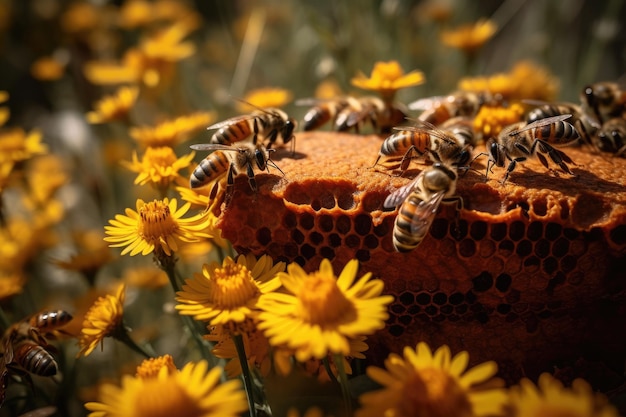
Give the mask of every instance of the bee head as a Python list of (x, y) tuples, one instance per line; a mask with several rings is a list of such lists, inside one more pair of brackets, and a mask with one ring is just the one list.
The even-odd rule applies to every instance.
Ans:
[(293, 133), (296, 127), (297, 127), (297, 123), (294, 118), (289, 117), (285, 122), (283, 127), (281, 131), (281, 135), (284, 143), (288, 143), (293, 137)]

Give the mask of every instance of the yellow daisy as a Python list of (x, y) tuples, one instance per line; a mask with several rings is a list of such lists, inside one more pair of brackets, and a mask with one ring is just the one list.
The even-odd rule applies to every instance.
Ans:
[(182, 176), (177, 172), (188, 167), (195, 156), (195, 151), (179, 158), (171, 147), (167, 146), (161, 147), (147, 147), (140, 161), (136, 151), (133, 152), (132, 161), (122, 161), (122, 165), (131, 171), (138, 174), (134, 181), (135, 184), (142, 185), (150, 184), (157, 189), (166, 192), (170, 185), (173, 183), (181, 186), (188, 183), (188, 178)]
[(503, 128), (511, 124), (521, 121), (524, 111), (522, 104), (515, 103), (508, 107), (483, 105), (480, 109), (474, 120), (473, 124), (475, 132), (482, 134), (483, 138), (487, 139), (497, 136)]
[(114, 94), (103, 98), (94, 104), (94, 110), (86, 114), (88, 122), (93, 124), (106, 123), (119, 120), (126, 120), (137, 99), (139, 92), (139, 87), (120, 87)]
[(131, 257), (140, 253), (145, 256), (155, 251), (164, 253), (168, 256), (177, 251), (181, 244), (198, 241), (201, 237), (212, 237), (206, 233), (208, 217), (203, 213), (187, 218), (182, 218), (187, 212), (190, 206), (189, 202), (177, 210), (177, 199), (170, 200), (166, 198), (146, 203), (138, 198), (136, 205), (137, 211), (127, 208), (126, 215), (117, 214), (114, 220), (109, 220), (110, 226), (105, 226), (106, 236), (104, 240), (111, 243), (110, 247), (124, 247), (122, 255), (129, 253)]
[(507, 400), (506, 390), (497, 386), (499, 381), (492, 379), (497, 371), (497, 364), (492, 361), (486, 362), (467, 370), (469, 355), (465, 350), (452, 357), (449, 347), (445, 345), (433, 352), (425, 342), (419, 342), (415, 350), (405, 346), (403, 357), (392, 353), (385, 361), (385, 369), (369, 366), (366, 371), (371, 379), (382, 385), (382, 389), (363, 394), (358, 398), (362, 406), (356, 413), (356, 417), (401, 416), (416, 416), (416, 415), (465, 417), (502, 415), (503, 407)]
[(24, 286), (26, 282), (26, 279), (24, 275), (15, 271), (5, 271), (0, 268), (0, 302), (22, 292)]
[(472, 24), (462, 25), (453, 30), (447, 30), (442, 32), (440, 36), (441, 41), (444, 45), (462, 50), (470, 54), (472, 54), (494, 36), (497, 30), (497, 25), (492, 21), (488, 19), (482, 19)]
[(178, 371), (174, 363), (172, 356), (168, 354), (161, 356), (157, 357), (143, 360), (141, 364), (137, 367), (135, 376), (143, 379), (159, 377), (158, 376), (162, 368), (166, 368), (169, 375), (170, 375)]
[(105, 383), (101, 388), (98, 402), (89, 402), (84, 405), (90, 412), (89, 417), (167, 417), (174, 416), (197, 417), (237, 417), (249, 408), (239, 380), (233, 380), (220, 383), (221, 369), (216, 367), (209, 370), (206, 360), (195, 363), (187, 363), (181, 371), (171, 372), (167, 366), (163, 366), (155, 377), (147, 378), (127, 375), (122, 378), (120, 386)]
[(65, 69), (65, 64), (53, 56), (46, 56), (35, 60), (31, 66), (30, 71), (34, 78), (43, 81), (54, 81), (60, 79), (64, 75)]
[(350, 339), (368, 335), (384, 327), (384, 321), (388, 318), (387, 305), (393, 300), (393, 296), (381, 296), (384, 284), (382, 280), (376, 279), (370, 280), (371, 273), (367, 273), (357, 280), (358, 260), (348, 262), (339, 277), (335, 276), (330, 261), (324, 258), (319, 270), (308, 274), (298, 265), (293, 263), (288, 266), (288, 272), (278, 274), (287, 293), (271, 292), (261, 297), (258, 305), (263, 311), (259, 316), (260, 321), (259, 328), (263, 330), (273, 346), (285, 346), (294, 350), (296, 359), (302, 363), (311, 358), (321, 359), (330, 354), (348, 355), (350, 351)]
[(174, 147), (188, 139), (191, 135), (202, 129), (205, 129), (215, 118), (215, 112), (196, 112), (188, 115), (180, 116), (173, 119), (164, 121), (159, 123), (155, 126), (143, 126), (131, 128), (129, 132), (130, 136), (138, 143), (146, 147), (161, 147), (165, 146)]
[(83, 69), (85, 77), (92, 83), (98, 85), (133, 84), (140, 82), (146, 62), (145, 56), (136, 48), (129, 48), (125, 52), (120, 61), (106, 60), (95, 60), (86, 62)]
[(237, 110), (243, 113), (252, 111), (258, 108), (264, 108), (281, 107), (283, 106), (292, 100), (292, 93), (287, 89), (272, 87), (266, 87), (253, 90), (247, 93), (243, 99), (243, 102), (237, 102)]
[(118, 335), (123, 330), (123, 306), (125, 299), (125, 284), (120, 284), (115, 295), (108, 294), (98, 298), (87, 312), (84, 317), (81, 333), (79, 337), (79, 344), (80, 350), (77, 356), (88, 356), (95, 348), (99, 343), (103, 347), (104, 338)]
[(48, 149), (47, 146), (41, 142), (42, 136), (41, 131), (34, 130), (27, 134), (22, 128), (13, 128), (4, 131), (0, 131), (0, 161), (6, 161), (19, 162), (30, 158), (35, 155), (47, 153)]
[(163, 270), (156, 268), (152, 264), (152, 266), (137, 267), (125, 269), (123, 274), (122, 279), (128, 286), (149, 289), (156, 289), (161, 288), (169, 284), (169, 279), (167, 275)]
[(281, 284), (276, 275), (285, 270), (285, 262), (279, 262), (274, 264), (271, 258), (265, 254), (257, 260), (252, 254), (238, 256), (236, 263), (231, 257), (226, 257), (221, 265), (215, 262), (203, 266), (202, 274), (196, 273), (192, 279), (187, 279), (175, 298), (178, 303), (175, 308), (183, 315), (192, 315), (196, 320), (205, 321), (210, 325), (243, 323), (247, 319), (256, 317), (259, 298), (278, 289)]
[(512, 387), (510, 391), (511, 411), (511, 416), (516, 417), (618, 417), (619, 413), (616, 408), (608, 403), (607, 399), (604, 395), (593, 392), (588, 383), (581, 379), (574, 380), (571, 387), (567, 388), (558, 380), (549, 374), (545, 373), (540, 375), (537, 386), (526, 378), (522, 379), (518, 386)]
[(424, 74), (420, 71), (416, 70), (406, 74), (397, 61), (394, 60), (386, 62), (379, 61), (375, 63), (369, 78), (362, 73), (358, 73), (351, 81), (352, 85), (362, 89), (378, 91), (386, 98), (392, 98), (397, 90), (422, 84), (425, 80)]

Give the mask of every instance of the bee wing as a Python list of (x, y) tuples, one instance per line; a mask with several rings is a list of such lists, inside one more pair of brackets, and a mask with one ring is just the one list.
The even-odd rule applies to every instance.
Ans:
[(413, 214), (411, 225), (411, 232), (417, 235), (424, 234), (424, 230), (428, 230), (436, 215), (438, 209), (445, 195), (445, 191), (439, 191), (432, 195), (429, 200), (421, 200)]
[(411, 118), (407, 118), (408, 121), (415, 123), (415, 126), (410, 126), (394, 127), (394, 129), (399, 130), (407, 130), (417, 132), (424, 132), (429, 134), (440, 139), (447, 141), (451, 143), (456, 143), (455, 137), (446, 131), (441, 129), (429, 122), (423, 120)]
[(431, 97), (419, 99), (407, 105), (410, 110), (423, 110), (421, 111), (429, 110), (435, 107), (445, 99), (445, 96), (435, 96)]
[(510, 136), (514, 136), (524, 131), (545, 126), (561, 121), (563, 121), (571, 117), (571, 114), (565, 114), (543, 119), (538, 120), (523, 127), (519, 129), (511, 131), (507, 134)]
[(332, 101), (334, 101), (334, 99), (328, 99), (314, 98), (311, 97), (307, 98), (296, 99), (295, 104), (297, 106), (315, 106), (321, 104), (328, 103)]
[[(277, 109), (271, 108), (263, 108), (258, 106), (243, 99), (239, 98), (233, 98), (236, 100), (257, 110), (257, 111), (272, 115), (277, 115), (278, 113)], [(249, 115), (253, 117), (256, 115)]]
[(207, 127), (207, 130), (212, 130), (221, 128), (227, 126), (229, 126), (238, 122), (245, 120), (249, 120), (254, 118), (257, 116), (250, 114), (246, 115), (242, 115), (233, 117), (219, 122)]
[(233, 147), (233, 146), (221, 144), (192, 144), (194, 145), (190, 145), (190, 148), (195, 150), (210, 151), (220, 150), (231, 151), (236, 151), (238, 148)]
[(394, 208), (400, 205), (414, 189), (417, 183), (423, 175), (423, 170), (418, 176), (408, 183), (398, 188), (391, 193), (385, 200), (383, 204), (383, 208)]

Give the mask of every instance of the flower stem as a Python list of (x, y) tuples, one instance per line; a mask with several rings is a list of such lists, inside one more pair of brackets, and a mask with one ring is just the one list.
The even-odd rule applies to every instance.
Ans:
[(251, 417), (256, 417), (256, 412), (255, 401), (254, 401), (252, 380), (250, 370), (249, 368), (242, 335), (239, 333), (237, 334), (232, 334), (232, 336), (237, 352), (241, 366), (244, 385), (249, 404), (250, 414)]
[(154, 356), (148, 353), (132, 339), (128, 333), (128, 329), (124, 325), (120, 325), (118, 331), (111, 335), (117, 340), (123, 343), (131, 349), (136, 352), (143, 356), (147, 359), (153, 358)]
[(343, 361), (343, 355), (339, 353), (338, 354), (334, 354), (333, 358), (338, 371), (338, 376), (345, 405), (346, 409), (346, 415), (351, 417), (352, 413), (352, 399), (349, 391), (348, 384), (348, 380)]

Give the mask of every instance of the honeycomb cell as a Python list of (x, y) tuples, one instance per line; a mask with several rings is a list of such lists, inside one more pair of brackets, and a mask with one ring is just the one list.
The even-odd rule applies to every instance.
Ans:
[(562, 235), (563, 231), (563, 226), (557, 223), (551, 222), (546, 225), (545, 232), (545, 238), (551, 241), (553, 241), (557, 239)]
[(330, 247), (332, 248), (336, 248), (340, 246), (341, 246), (341, 240), (342, 240), (340, 235), (336, 233), (332, 233), (327, 236), (327, 241)]
[(320, 248), (320, 255), (325, 258), (332, 261), (335, 258), (336, 254), (333, 248), (331, 248), (327, 246), (324, 246)]
[(448, 221), (443, 218), (435, 218), (432, 224), (429, 232), (432, 237), (438, 240), (440, 240), (447, 236), (448, 232)]
[(392, 324), (387, 327), (389, 334), (397, 338), (401, 337), (404, 333), (405, 329), (402, 325)]
[(444, 315), (449, 315), (453, 313), (454, 309), (454, 307), (450, 305), (441, 305), (439, 308), (440, 313)]
[(291, 233), (291, 240), (298, 244), (300, 244), (304, 242), (305, 237), (303, 233), (298, 229), (294, 229)]
[(376, 236), (381, 237), (387, 236), (390, 232), (390, 228), (388, 223), (387, 222), (383, 222), (373, 228), (373, 231)]
[(317, 246), (324, 241), (324, 236), (320, 233), (315, 231), (309, 234), (309, 240), (313, 245)]
[(365, 236), (363, 240), (365, 247), (369, 248), (370, 249), (374, 249), (378, 247), (379, 243), (379, 239), (375, 236), (370, 234), (370, 235)]
[(461, 220), (455, 221), (450, 222), (450, 236), (454, 238), (455, 240), (459, 241), (463, 239), (467, 236), (468, 232), (468, 222), (462, 219)]
[(532, 207), (532, 211), (536, 216), (541, 217), (545, 217), (547, 214), (548, 210), (548, 206), (546, 201), (544, 200), (537, 200), (533, 202)]
[(528, 224), (526, 234), (526, 238), (527, 238), (534, 242), (539, 240), (543, 235), (543, 225), (541, 222), (537, 221), (533, 221)]
[(482, 239), (487, 235), (488, 227), (486, 222), (482, 221), (475, 221), (471, 223), (470, 230), (470, 236), (473, 240), (477, 241)]
[(515, 248), (515, 244), (513, 241), (506, 239), (508, 240), (501, 241), (498, 246), (499, 251), (503, 253), (503, 254), (507, 256), (514, 252)]
[(491, 225), (490, 236), (492, 240), (496, 241), (500, 241), (504, 239), (507, 235), (507, 227), (506, 223), (495, 223)]
[(510, 313), (511, 311), (511, 305), (509, 304), (502, 303), (497, 305), (496, 310), (499, 314), (506, 315)]
[(345, 215), (340, 215), (337, 219), (335, 226), (335, 230), (340, 234), (344, 235), (348, 233), (351, 229), (352, 227), (352, 223), (349, 217)]
[(296, 213), (290, 212), (289, 211), (284, 214), (282, 218), (283, 224), (287, 229), (291, 229), (296, 227), (298, 223), (297, 222), (297, 218), (295, 214)]
[(503, 293), (507, 292), (510, 288), (512, 283), (512, 279), (511, 276), (505, 273), (501, 273), (496, 277), (495, 286), (497, 290)]
[(318, 216), (317, 220), (318, 224), (318, 228), (323, 232), (327, 233), (332, 231), (334, 227), (334, 224), (332, 216), (323, 214), (323, 215)]
[(271, 242), (271, 231), (267, 228), (265, 227), (261, 227), (263, 228), (258, 229), (256, 235), (256, 239), (258, 243), (264, 246), (267, 245)]
[(416, 295), (415, 299), (417, 303), (423, 306), (427, 305), (431, 303), (431, 295), (425, 292), (420, 292), (420, 293)]
[(312, 214), (308, 213), (303, 213), (300, 217), (299, 222), (300, 226), (306, 230), (310, 230), (313, 229), (314, 225), (314, 218)]
[(554, 242), (552, 246), (552, 255), (558, 258), (560, 258), (566, 255), (569, 251), (569, 240), (563, 237), (561, 237)]
[(611, 241), (617, 245), (621, 246), (626, 244), (626, 225), (618, 225), (618, 226), (612, 229), (609, 234)]
[(438, 308), (433, 305), (429, 305), (424, 308), (425, 313), (430, 316), (434, 316), (438, 314)]
[(315, 256), (316, 254), (316, 249), (312, 246), (308, 244), (305, 244), (301, 246), (300, 251), (301, 254), (305, 259), (309, 260)]
[(361, 249), (360, 249), (356, 251), (355, 256), (359, 261), (363, 263), (369, 261), (371, 257), (371, 254), (369, 250)]
[(356, 248), (360, 247), (361, 241), (360, 237), (354, 234), (349, 234), (351, 235), (346, 236), (344, 242), (345, 240), (345, 245), (349, 248)]
[(405, 313), (406, 309), (403, 305), (399, 304), (391, 304), (389, 308), (391, 312), (397, 315), (401, 315), (401, 314)]
[(448, 298), (449, 303), (453, 305), (458, 305), (464, 302), (464, 296), (462, 293), (458, 292), (453, 292)]
[(403, 292), (398, 298), (401, 304), (406, 305), (406, 306), (411, 305), (415, 303), (415, 297), (413, 293), (409, 292)]
[(551, 250), (550, 246), (551, 246), (550, 242), (546, 239), (542, 238), (535, 243), (534, 248), (534, 254), (538, 257), (542, 259), (545, 258), (550, 255)]
[(511, 240), (515, 241), (519, 241), (524, 238), (526, 231), (525, 224), (521, 221), (513, 221), (509, 226), (509, 231), (508, 235)]
[(433, 295), (432, 300), (434, 304), (441, 306), (447, 303), (447, 296), (446, 294), (441, 292), (438, 292)]
[(413, 317), (410, 315), (403, 315), (398, 318), (398, 320), (399, 322), (404, 325), (407, 326), (413, 321)]
[(555, 272), (558, 268), (558, 263), (557, 259), (551, 256), (543, 260), (542, 264), (542, 268), (547, 274), (551, 274)]
[(470, 239), (463, 239), (460, 243), (459, 241), (458, 249), (458, 253), (462, 256), (467, 258), (472, 257), (476, 254), (476, 244), (474, 240)]
[(372, 225), (372, 220), (370, 216), (365, 214), (360, 214), (356, 216), (354, 223), (354, 229), (356, 233), (362, 236), (366, 236), (370, 233)]
[(528, 256), (533, 250), (533, 246), (530, 240), (526, 239), (522, 239), (522, 240), (518, 242), (515, 251), (517, 255), (523, 258), (524, 257)]

